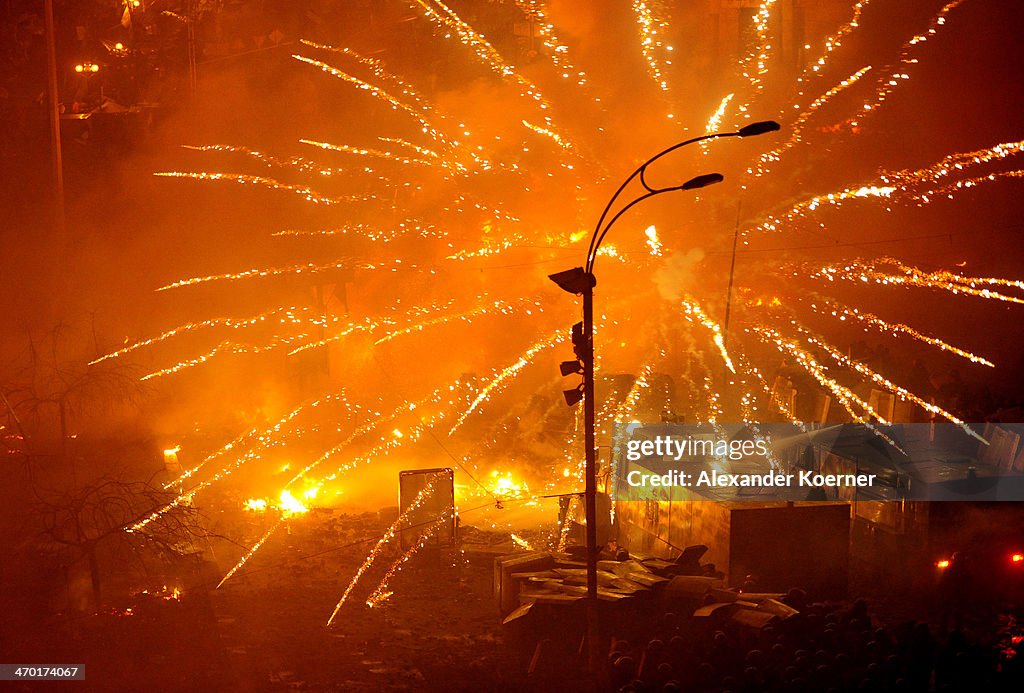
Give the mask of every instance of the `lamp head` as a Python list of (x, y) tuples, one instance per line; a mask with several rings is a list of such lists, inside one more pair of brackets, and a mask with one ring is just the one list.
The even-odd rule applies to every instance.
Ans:
[(588, 289), (593, 288), (596, 284), (596, 279), (593, 274), (588, 273), (581, 267), (576, 267), (569, 270), (549, 275), (549, 278), (565, 291), (574, 294), (582, 294)]
[(678, 188), (681, 190), (688, 190), (701, 188), (724, 181), (724, 176), (718, 173), (711, 173), (695, 177), (684, 183)]
[(760, 135), (766, 133), (780, 130), (780, 124), (771, 120), (752, 123), (741, 128), (738, 132), (739, 137), (744, 137)]

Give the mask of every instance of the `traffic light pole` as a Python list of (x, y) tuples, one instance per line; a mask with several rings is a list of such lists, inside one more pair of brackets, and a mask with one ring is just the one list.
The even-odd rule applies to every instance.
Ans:
[(589, 669), (593, 672), (598, 671), (599, 658), (598, 645), (599, 639), (597, 609), (597, 560), (600, 549), (597, 544), (596, 479), (597, 468), (595, 431), (596, 425), (596, 411), (594, 371), (593, 287), (597, 280), (590, 274), (583, 295), (583, 331), (585, 339), (583, 366), (585, 449), (585, 502), (587, 565), (586, 569), (587, 581), (587, 645)]
[[(603, 239), (618, 219), (636, 205), (650, 198), (665, 193), (698, 189), (723, 181), (723, 175), (716, 173), (700, 175), (681, 184), (667, 187), (653, 187), (646, 179), (646, 168), (666, 155), (687, 145), (706, 140), (730, 137), (749, 137), (779, 130), (779, 124), (773, 121), (762, 121), (749, 124), (735, 132), (713, 133), (697, 137), (675, 144), (650, 158), (626, 178), (604, 208), (590, 241), (585, 265), (549, 275), (550, 279), (566, 292), (583, 296), (582, 348), (576, 351), (577, 360), (582, 364), (582, 398), (584, 402), (585, 432), (585, 479), (587, 606), (586, 604), (588, 664), (592, 673), (599, 672), (599, 635), (597, 605), (597, 561), (600, 549), (597, 544), (596, 480), (597, 469), (595, 380), (594, 375), (594, 336), (593, 289), (596, 284), (593, 268)], [(623, 206), (608, 219), (621, 193), (633, 180), (638, 180), (645, 192)], [(580, 388), (563, 391), (568, 406), (575, 406), (581, 398)], [(560, 364), (561, 375), (566, 376), (581, 372), (572, 360)], [(573, 328), (573, 344), (577, 341), (576, 324)]]

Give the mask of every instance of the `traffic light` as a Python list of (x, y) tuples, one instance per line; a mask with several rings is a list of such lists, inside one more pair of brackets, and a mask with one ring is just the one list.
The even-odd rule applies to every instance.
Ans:
[(583, 384), (581, 383), (576, 388), (563, 391), (563, 395), (568, 406), (572, 407), (579, 403), (584, 398)]
[(574, 352), (577, 358), (581, 363), (585, 363), (590, 357), (591, 352), (590, 343), (583, 331), (583, 322), (578, 322), (572, 326), (572, 341)]
[[(562, 376), (566, 376), (584, 373), (584, 365), (591, 355), (590, 343), (584, 332), (582, 321), (572, 325), (571, 339), (576, 360), (564, 361), (560, 363), (559, 369)], [(571, 407), (580, 402), (584, 396), (584, 388), (582, 382), (577, 387), (563, 392), (567, 405)]]
[(560, 372), (562, 376), (567, 376), (575, 374), (583, 374), (583, 367), (581, 362), (577, 360), (572, 360), (570, 361), (564, 361), (560, 363)]

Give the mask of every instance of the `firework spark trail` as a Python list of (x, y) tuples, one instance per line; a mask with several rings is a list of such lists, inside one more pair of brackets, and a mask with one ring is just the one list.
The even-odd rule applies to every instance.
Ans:
[[(967, 277), (943, 270), (928, 272), (901, 263), (891, 258), (875, 260), (875, 264), (867, 264), (860, 261), (852, 261), (842, 265), (827, 265), (810, 271), (807, 276), (833, 282), (837, 279), (865, 283), (873, 283), (885, 286), (908, 286), (938, 289), (954, 294), (965, 294), (988, 299), (1020, 304), (1024, 304), (1024, 299), (997, 292), (989, 289), (978, 289), (977, 285), (998, 285), (1024, 289), (1024, 282), (997, 278)], [(879, 270), (876, 265), (890, 268), (889, 272)]]
[[(559, 36), (556, 27), (549, 21), (540, 4), (537, 0), (516, 0), (516, 6), (536, 24), (536, 28), (544, 46), (548, 51), (547, 56), (564, 79), (575, 78), (577, 86), (583, 87), (587, 85), (587, 77), (584, 71), (575, 66), (568, 56), (569, 50)], [(595, 98), (599, 103), (600, 99)]]
[(226, 453), (230, 452), (254, 439), (258, 447), (265, 447), (270, 444), (274, 435), (279, 433), (281, 429), (302, 413), (328, 403), (338, 401), (352, 408), (344, 389), (340, 391), (305, 402), (289, 411), (272, 426), (262, 429), (254, 427), (220, 448), (205, 458), (198, 464), (162, 486), (166, 490), (177, 485), (190, 478), (210, 462)]
[[(710, 375), (710, 371), (706, 365), (702, 351), (698, 349), (692, 330), (677, 331), (676, 345), (680, 353), (688, 355), (688, 367), (679, 369), (679, 377), (688, 387), (688, 392), (693, 396), (688, 399), (686, 407), (692, 414), (692, 423), (697, 424), (709, 423), (716, 426), (716, 412), (715, 403), (709, 399), (707, 389), (708, 382), (704, 377), (699, 384), (695, 378), (694, 367), (699, 367), (705, 375)], [(662, 326), (663, 333), (666, 327), (663, 321)]]
[[(982, 357), (952, 345), (940, 339), (925, 334), (903, 323), (886, 321), (871, 313), (860, 310), (854, 307), (844, 306), (824, 297), (818, 297), (814, 300), (824, 303), (824, 312), (842, 321), (849, 318), (871, 326), (884, 333), (893, 334), (901, 334), (964, 358), (974, 363), (978, 363), (990, 367), (995, 367), (994, 363)], [(818, 311), (818, 306), (812, 303), (811, 308)]]
[[(445, 156), (435, 151), (400, 138), (390, 137), (379, 137), (378, 140), (386, 144), (392, 144), (411, 151), (421, 156), (426, 160), (435, 161), (451, 173), (459, 175), (469, 173), (469, 168), (465, 165), (451, 156)], [(472, 150), (468, 148), (466, 151), (475, 163), (479, 165), (481, 170), (490, 170), (495, 167), (490, 161)]]
[[(813, 76), (820, 77), (824, 71), (826, 64), (834, 51), (841, 47), (843, 39), (859, 27), (859, 22), (864, 9), (870, 4), (871, 0), (861, 0), (853, 6), (853, 15), (850, 21), (843, 25), (834, 33), (825, 39), (822, 54), (807, 67), (796, 80), (798, 84), (803, 83)], [(799, 91), (797, 96), (803, 96), (803, 91)]]
[[(451, 308), (456, 300), (452, 299), (442, 304), (438, 303), (425, 306), (417, 306), (408, 310), (400, 317), (407, 322), (417, 320), (403, 327), (394, 330), (378, 340), (373, 344), (378, 345), (403, 335), (421, 331), (430, 326), (446, 324), (455, 320), (467, 321), (475, 317), (496, 312), (509, 316), (515, 309), (515, 303), (526, 304), (531, 303), (540, 311), (539, 301), (522, 298), (519, 302), (504, 302), (499, 300), (458, 313), (442, 315), (434, 318), (419, 319), (429, 315), (436, 315)], [(374, 317), (366, 317), (361, 322), (353, 323), (341, 332), (319, 340), (303, 344), (289, 352), (289, 356), (310, 349), (324, 347), (355, 332), (373, 332), (386, 328), (399, 326), (399, 320), (391, 315)], [(487, 300), (487, 295), (477, 296), (477, 302)], [(527, 308), (527, 314), (531, 314)]]
[(725, 437), (726, 433), (719, 424), (719, 420), (724, 414), (721, 402), (721, 395), (714, 385), (714, 376), (707, 364), (701, 352), (694, 352), (694, 359), (704, 374), (700, 388), (704, 393), (707, 410), (706, 420), (713, 428), (720, 437)]
[(462, 44), (471, 50), (480, 62), (491, 69), (504, 80), (515, 83), (521, 95), (533, 101), (541, 111), (546, 131), (558, 132), (549, 114), (550, 106), (547, 100), (533, 83), (524, 77), (505, 61), (494, 47), (480, 34), (457, 15), (453, 10), (440, 0), (411, 0), (423, 10), (427, 18), (446, 30), (455, 35)]
[(559, 538), (556, 551), (563, 552), (567, 545), (569, 532), (573, 523), (577, 520), (582, 506), (579, 493), (570, 496), (562, 524), (559, 533)]
[(755, 366), (747, 362), (745, 358), (741, 355), (738, 360), (746, 372), (753, 375), (757, 381), (760, 387), (766, 395), (769, 402), (792, 423), (805, 431), (807, 430), (806, 424), (795, 417), (795, 413), (788, 404), (783, 402), (773, 390), (759, 369)]
[(315, 147), (324, 150), (365, 157), (375, 158), (405, 165), (416, 165), (428, 167), (438, 166), (438, 161), (407, 157), (390, 151), (346, 145), (342, 145), (307, 139), (299, 139), (300, 143)]
[(937, 14), (932, 17), (925, 32), (917, 35), (908, 41), (901, 47), (896, 65), (889, 74), (879, 78), (873, 96), (864, 102), (858, 110), (858, 114), (847, 119), (843, 124), (854, 127), (858, 126), (861, 118), (866, 116), (880, 107), (902, 82), (909, 79), (909, 74), (905, 71), (920, 61), (912, 56), (917, 47), (927, 42), (928, 38), (936, 34), (940, 28), (946, 23), (947, 17), (951, 12), (962, 4), (966, 0), (953, 0), (942, 7)]
[[(647, 66), (648, 74), (662, 92), (668, 94), (669, 86), (665, 72), (672, 66), (672, 61), (666, 57), (659, 55), (662, 51), (670, 53), (674, 50), (673, 46), (664, 44), (661, 37), (668, 31), (668, 24), (664, 19), (665, 11), (658, 0), (634, 0), (631, 5), (640, 36), (641, 51)], [(669, 118), (675, 117), (670, 113)]]
[[(418, 401), (403, 403), (389, 414), (381, 416), (357, 429), (344, 440), (321, 455), (298, 472), (284, 485), (286, 489), (302, 478), (308, 473), (344, 450), (357, 438), (396, 418), (402, 414), (418, 410), (431, 403), (438, 403), (446, 392), (451, 393), (461, 388), (463, 384), (457, 380), (451, 384), (438, 388), (430, 395)], [(439, 422), (451, 415), (450, 408), (455, 406), (456, 402), (450, 399), (444, 403), (448, 406), (429, 417), (424, 417), (420, 423), (407, 428), (405, 432), (393, 431), (391, 437), (386, 437), (368, 452), (336, 467), (334, 472), (323, 478), (328, 481), (336, 479), (339, 474), (350, 470), (358, 465), (370, 462), (376, 457), (406, 444), (418, 441), (424, 434)]]
[(185, 149), (201, 152), (213, 152), (241, 154), (249, 158), (264, 164), (268, 167), (274, 167), (295, 169), (305, 172), (311, 172), (323, 175), (333, 175), (343, 172), (338, 169), (323, 168), (318, 162), (296, 156), (284, 160), (244, 146), (215, 144), (213, 145), (180, 145)]
[(483, 257), (489, 257), (498, 255), (510, 249), (518, 247), (527, 247), (528, 239), (524, 236), (514, 233), (502, 237), (496, 242), (490, 242), (482, 247), (474, 250), (461, 250), (447, 256), (446, 259), (459, 261)]
[[(723, 119), (730, 103), (736, 94), (729, 92), (721, 101), (718, 107), (709, 119), (705, 127), (705, 134), (712, 134), (719, 131)], [(701, 146), (705, 155), (709, 152), (709, 142), (701, 142)]]
[(154, 173), (153, 176), (189, 179), (204, 181), (221, 181), (261, 187), (293, 193), (314, 204), (332, 205), (341, 203), (370, 201), (372, 198), (360, 195), (354, 195), (335, 197), (331, 197), (306, 186), (287, 184), (268, 177), (218, 172), (202, 172), (168, 171)]
[(379, 137), (378, 140), (383, 143), (388, 144), (395, 145), (401, 148), (409, 150), (425, 158), (424, 160), (442, 160), (443, 158), (441, 154), (433, 150), (416, 144), (404, 139), (395, 137)]
[(995, 182), (999, 180), (1024, 178), (1024, 170), (1011, 170), (960, 180), (941, 187), (912, 196), (910, 199), (919, 201), (925, 204), (930, 203), (934, 197), (945, 197), (952, 200), (956, 194), (985, 183)]
[(445, 206), (441, 207), (441, 211), (448, 213), (455, 212), (462, 215), (468, 211), (463, 205), (464, 202), (477, 211), (490, 215), (493, 219), (517, 223), (521, 221), (520, 218), (496, 207), (491, 207), (478, 202), (468, 200), (464, 195), (460, 193), (456, 197), (452, 207)]
[(753, 19), (757, 39), (755, 47), (751, 52), (740, 64), (740, 73), (747, 81), (753, 92), (746, 102), (737, 106), (737, 110), (745, 119), (750, 119), (749, 108), (750, 102), (760, 96), (764, 88), (764, 77), (768, 71), (768, 63), (772, 49), (769, 30), (772, 19), (772, 10), (777, 0), (762, 0)]
[(314, 48), (344, 55), (364, 66), (369, 68), (378, 79), (400, 90), (403, 98), (412, 103), (418, 109), (425, 114), (430, 113), (433, 109), (428, 99), (424, 96), (412, 85), (386, 69), (381, 61), (368, 57), (348, 48), (341, 48), (330, 45), (318, 43), (301, 38), (300, 43)]
[(383, 534), (368, 554), (352, 578), (328, 619), (326, 625), (330, 626), (360, 579), (367, 569), (369, 569), (385, 547), (396, 535), (411, 513), (421, 506), (433, 490), (434, 480), (432, 479), (402, 511), (398, 517)]
[(222, 355), (256, 354), (268, 352), (291, 344), (297, 341), (308, 339), (310, 335), (302, 334), (290, 336), (276, 336), (270, 342), (262, 344), (243, 344), (230, 341), (223, 341), (219, 344), (205, 353), (198, 356), (180, 361), (171, 366), (147, 373), (139, 378), (141, 382), (178, 373), (207, 363), (217, 356)]
[[(961, 4), (965, 0), (955, 0), (946, 5), (933, 17), (925, 34), (917, 35), (901, 47), (896, 68), (878, 80), (873, 98), (866, 101), (857, 109), (857, 115), (849, 117), (843, 124), (852, 127), (858, 127), (860, 118), (880, 107), (901, 82), (909, 79), (910, 75), (906, 71), (910, 65), (918, 63), (918, 59), (910, 57), (914, 47), (926, 41), (928, 37), (937, 33), (939, 27), (945, 24), (947, 14)], [(800, 134), (806, 121), (834, 95), (844, 90), (860, 79), (871, 68), (868, 66), (850, 76), (820, 97), (803, 113), (797, 118), (788, 141), (779, 148), (763, 155), (758, 163), (747, 172), (759, 176), (769, 172), (771, 163), (778, 162), (782, 154), (801, 141)], [(867, 3), (863, 2), (856, 4), (854, 18), (848, 28), (856, 28), (860, 12)], [(815, 72), (822, 67), (827, 56), (823, 56), (810, 69)], [(804, 82), (803, 77), (797, 82)]]
[(711, 331), (714, 343), (717, 348), (726, 367), (733, 373), (737, 372), (726, 348), (723, 333), (719, 324), (711, 319), (704, 311), (699, 304), (691, 298), (686, 298), (681, 301), (685, 316), (689, 321), (698, 323)]
[(413, 0), (424, 12), (427, 18), (444, 28), (454, 32), (461, 43), (470, 49), (481, 63), (487, 66), (504, 79), (515, 79), (517, 75), (516, 70), (503, 60), (500, 54), (486, 39), (467, 24), (452, 10), (439, 0)]
[[(930, 196), (942, 194), (947, 189), (916, 191), (909, 190), (915, 186), (934, 184), (951, 175), (1013, 156), (1024, 153), (1024, 141), (1001, 143), (985, 149), (950, 154), (933, 164), (916, 170), (905, 170), (883, 173), (872, 183), (825, 194), (813, 196), (796, 203), (783, 213), (769, 216), (766, 220), (750, 229), (743, 229), (743, 235), (756, 232), (775, 232), (784, 228), (784, 223), (791, 223), (824, 205), (838, 206), (849, 200), (873, 198), (903, 199), (925, 203), (930, 202)], [(1001, 174), (993, 174), (972, 179), (968, 187), (997, 180), (1001, 177), (1020, 178), (1018, 173), (1011, 171)], [(962, 181), (959, 185), (953, 184), (954, 189), (966, 185)]]
[(914, 170), (909, 169), (883, 174), (879, 179), (886, 182), (897, 182), (906, 186), (925, 185), (933, 185), (954, 174), (967, 171), (972, 168), (1024, 153), (1024, 141), (1009, 141), (982, 149), (966, 152), (954, 152), (944, 157), (932, 165)]
[[(107, 360), (117, 358), (142, 348), (153, 345), (184, 334), (208, 328), (225, 327), (232, 329), (242, 329), (256, 325), (271, 324), (318, 324), (317, 320), (309, 321), (298, 317), (295, 313), (307, 313), (314, 312), (313, 308), (289, 306), (269, 310), (254, 316), (243, 318), (215, 318), (197, 322), (183, 324), (171, 329), (151, 338), (134, 342), (122, 348), (91, 361), (88, 365), (94, 365)], [(274, 320), (275, 316), (284, 315), (283, 319)], [(317, 318), (321, 318), (321, 313), (316, 310), (315, 314)]]
[(805, 330), (798, 328), (808, 342), (820, 348), (830, 355), (835, 361), (851, 369), (898, 396), (903, 400), (908, 400), (919, 406), (930, 413), (939, 415), (962, 428), (965, 432), (980, 441), (985, 439), (970, 428), (966, 422), (938, 406), (925, 400), (881, 375), (864, 364), (851, 358), (823, 340), (810, 334)]
[(456, 420), (447, 434), (452, 435), (479, 406), (487, 400), (493, 392), (504, 387), (510, 379), (531, 363), (533, 359), (538, 353), (559, 343), (563, 338), (563, 330), (560, 329), (533, 344), (513, 363), (499, 372), (484, 386), (470, 405)]
[(270, 537), (284, 522), (286, 518), (282, 517), (273, 525), (261, 537), (225, 575), (215, 588), (218, 589), (236, 573), (263, 545)]
[(835, 96), (856, 83), (873, 68), (869, 65), (862, 68), (829, 89), (816, 99), (791, 122), (787, 123), (787, 130), (790, 134), (790, 138), (778, 147), (761, 155), (757, 163), (746, 170), (746, 174), (759, 177), (771, 171), (771, 164), (780, 161), (782, 154), (803, 140), (801, 136), (805, 125), (815, 114)]
[(287, 355), (291, 356), (308, 350), (326, 347), (333, 343), (341, 341), (349, 335), (360, 332), (372, 332), (383, 327), (396, 324), (394, 320), (386, 316), (375, 318), (365, 318), (360, 322), (350, 324), (343, 330), (333, 335), (311, 342), (306, 342), (290, 350)]
[[(757, 386), (767, 397), (769, 403), (774, 405), (778, 411), (784, 415), (788, 421), (804, 431), (808, 430), (806, 425), (795, 417), (788, 406), (784, 405), (773, 392), (760, 370), (742, 354), (737, 357), (737, 362), (744, 375), (744, 385), (749, 382), (745, 376), (751, 376)], [(761, 419), (753, 391), (747, 391), (744, 396), (743, 406), (744, 410), (744, 423), (757, 435), (761, 435), (759, 423)], [(768, 455), (769, 462), (775, 469), (783, 466), (770, 451)]]
[(446, 136), (435, 128), (426, 117), (420, 108), (410, 105), (392, 94), (386, 90), (369, 83), (324, 62), (294, 53), (291, 57), (301, 62), (311, 65), (360, 89), (366, 91), (395, 111), (404, 112), (413, 118), (420, 126), (420, 131), (445, 146), (451, 146)]
[[(894, 186), (865, 185), (857, 187), (851, 187), (839, 191), (814, 196), (797, 203), (781, 214), (768, 216), (764, 221), (751, 228), (741, 229), (741, 235), (745, 236), (759, 232), (778, 232), (786, 229), (790, 224), (825, 205), (839, 206), (845, 201), (870, 198), (889, 198), (899, 190)], [(749, 242), (744, 238), (744, 245)]]
[[(552, 129), (539, 126), (524, 119), (520, 121), (524, 127), (533, 132), (551, 140), (562, 149), (570, 152), (573, 148), (573, 144), (564, 138)], [(570, 170), (573, 167), (569, 166)]]
[(391, 596), (392, 592), (388, 590), (389, 583), (404, 567), (409, 560), (430, 541), (435, 531), (444, 523), (448, 522), (453, 510), (450, 508), (441, 514), (420, 536), (415, 543), (400, 556), (388, 569), (375, 590), (368, 598), (366, 602), (368, 606), (372, 608), (387, 600)]
[(538, 312), (542, 312), (540, 299), (523, 298), (518, 301), (506, 301), (499, 299), (460, 313), (434, 317), (389, 333), (373, 342), (375, 346), (388, 342), (399, 337), (417, 332), (421, 332), (428, 328), (441, 325), (445, 325), (458, 321), (469, 323), (478, 317), (498, 314), (508, 316), (517, 314), (521, 310), (527, 315), (533, 315), (531, 307)]
[(396, 271), (400, 269), (418, 269), (415, 265), (403, 264), (402, 260), (396, 258), (387, 263), (371, 263), (359, 260), (349, 259), (344, 259), (324, 264), (309, 263), (292, 265), (279, 268), (256, 268), (235, 273), (226, 273), (189, 278), (181, 280), (159, 287), (155, 291), (164, 291), (172, 289), (206, 283), (229, 280), (234, 281), (256, 278), (262, 278), (293, 274), (312, 274), (341, 269), (385, 270)]
[(848, 388), (842, 385), (828, 375), (827, 368), (818, 361), (814, 355), (792, 340), (785, 338), (772, 328), (753, 326), (753, 331), (768, 343), (774, 345), (782, 354), (792, 356), (802, 368), (824, 388), (832, 393), (855, 422), (870, 425), (871, 420), (855, 410), (855, 405), (885, 426), (890, 423), (865, 401)]
[(381, 228), (377, 225), (358, 223), (327, 229), (310, 230), (286, 229), (270, 234), (275, 237), (323, 237), (346, 236), (356, 237), (379, 243), (387, 243), (397, 240), (411, 237), (424, 238), (443, 238), (447, 236), (447, 232), (433, 225), (414, 219), (407, 219), (388, 228)]

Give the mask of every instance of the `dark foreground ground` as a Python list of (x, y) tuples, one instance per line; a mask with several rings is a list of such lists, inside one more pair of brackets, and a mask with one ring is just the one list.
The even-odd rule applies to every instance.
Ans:
[[(183, 583), (180, 599), (165, 593), (134, 595), (97, 613), (56, 616), (12, 629), (9, 619), (0, 630), (0, 661), (39, 664), (73, 663), (86, 665), (86, 682), (9, 684), (2, 690), (161, 691), (565, 691), (596, 690), (585, 683), (574, 650), (582, 618), (570, 609), (546, 612), (542, 637), (548, 640), (531, 676), (526, 673), (540, 631), (502, 625), (492, 593), (493, 555), (512, 549), (507, 534), (464, 528), (461, 550), (423, 551), (390, 580), (391, 598), (371, 609), (365, 600), (401, 552), (393, 546), (368, 570), (330, 628), (325, 624), (341, 594), (387, 525), (374, 514), (353, 515), (316, 511), (283, 527), (221, 589), (213, 589), (241, 554), (239, 546), (216, 545), (217, 562)], [(810, 604), (798, 593), (783, 598), (799, 608), (798, 616), (760, 628), (738, 625), (724, 609), (699, 619), (691, 616), (699, 602), (651, 600), (603, 621), (609, 649), (601, 652), (603, 690), (644, 691), (920, 691), (1017, 690), (1024, 679), (1024, 626), (1006, 612), (984, 611), (953, 595), (939, 602), (921, 590), (903, 590), (857, 566), (850, 591), (873, 596), (868, 601)], [(261, 518), (246, 515), (240, 520), (256, 538), (264, 531)], [(952, 614), (940, 604), (961, 605)], [(945, 617), (962, 625), (943, 627)]]
[[(497, 608), (491, 598), (491, 568), (488, 561), (469, 561), (463, 553), (425, 553), (410, 560), (390, 584), (395, 594), (385, 603), (371, 610), (364, 601), (397, 553), (384, 553), (377, 569), (368, 571), (330, 629), (325, 624), (335, 604), (385, 526), (372, 516), (323, 516), (299, 519), (289, 535), (283, 529), (220, 590), (186, 589), (179, 600), (139, 595), (102, 613), (51, 619), (32, 632), (4, 643), (3, 662), (84, 662), (88, 676), (85, 683), (11, 685), (16, 690), (39, 690), (57, 686), (90, 691), (252, 691), (517, 690), (517, 667), (503, 641)], [(205, 579), (214, 585), (238, 557), (237, 551), (221, 558), (222, 571)]]

